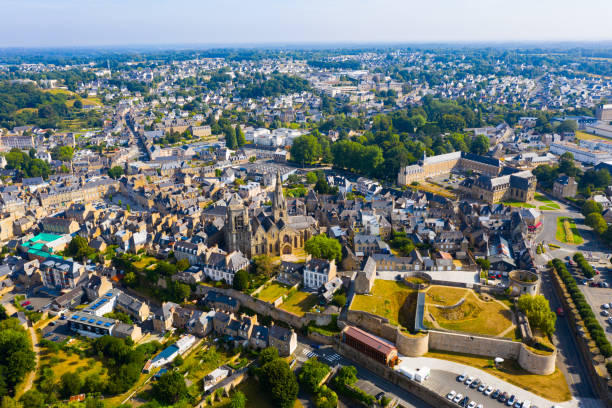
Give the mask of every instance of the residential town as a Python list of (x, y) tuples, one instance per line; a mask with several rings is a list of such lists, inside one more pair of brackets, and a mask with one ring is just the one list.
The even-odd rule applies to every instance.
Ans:
[(372, 49), (234, 51), (163, 53), (66, 59), (65, 63), (35, 62), (36, 57), (0, 58), (0, 327), (1, 372), (0, 395), (24, 408), (77, 406), (430, 407), (600, 407), (612, 405), (612, 296), (612, 175), (612, 72), (599, 72), (595, 59), (549, 51), (545, 59), (525, 50), (408, 48)]

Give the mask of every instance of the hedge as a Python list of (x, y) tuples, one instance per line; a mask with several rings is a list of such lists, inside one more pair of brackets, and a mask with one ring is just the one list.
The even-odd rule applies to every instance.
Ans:
[(595, 274), (594, 270), (591, 265), (587, 262), (582, 253), (578, 252), (574, 254), (573, 259), (578, 265), (582, 271), (584, 275), (588, 278), (592, 278)]
[[(564, 283), (577, 308), (580, 315), (587, 329), (603, 356), (607, 358), (612, 356), (612, 346), (606, 337), (603, 329), (596, 319), (595, 315), (592, 309), (585, 300), (584, 295), (580, 291), (574, 277), (568, 271), (563, 261), (559, 259), (555, 258), (552, 262), (555, 269)], [(612, 376), (612, 364), (606, 364), (608, 371)], [(579, 263), (575, 255), (574, 259)], [(582, 254), (576, 253), (582, 257)]]

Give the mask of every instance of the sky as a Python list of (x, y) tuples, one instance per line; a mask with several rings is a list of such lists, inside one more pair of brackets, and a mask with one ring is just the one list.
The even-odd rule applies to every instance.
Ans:
[(612, 0), (333, 0), (6, 0), (0, 0), (0, 47), (36, 47), (201, 44), (254, 45), (260, 44), (391, 43), (466, 42), (601, 41), (612, 40)]

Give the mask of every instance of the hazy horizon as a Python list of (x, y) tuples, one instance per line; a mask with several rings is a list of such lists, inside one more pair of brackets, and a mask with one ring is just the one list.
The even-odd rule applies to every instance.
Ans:
[(0, 0), (0, 9), (5, 18), (0, 28), (0, 48), (117, 47), (212, 46), (239, 46), (352, 45), (451, 44), (582, 43), (608, 42), (612, 40), (612, 8), (608, 0), (584, 0), (581, 4), (564, 0), (518, 0), (511, 2), (496, 0), (434, 0), (425, 4), (395, 0), (381, 0), (374, 2), (363, 0), (261, 0), (256, 2), (195, 0), (174, 1), (164, 0)]

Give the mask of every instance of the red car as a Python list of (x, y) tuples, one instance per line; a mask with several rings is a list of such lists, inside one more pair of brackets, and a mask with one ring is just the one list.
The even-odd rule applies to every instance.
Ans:
[(596, 269), (594, 271), (596, 275), (599, 275), (600, 273), (600, 271)]
[(560, 306), (556, 311), (557, 315), (563, 317), (564, 315), (564, 311)]
[(30, 305), (31, 303), (30, 301), (26, 301), (22, 303), (21, 306), (25, 306), (23, 307)]

